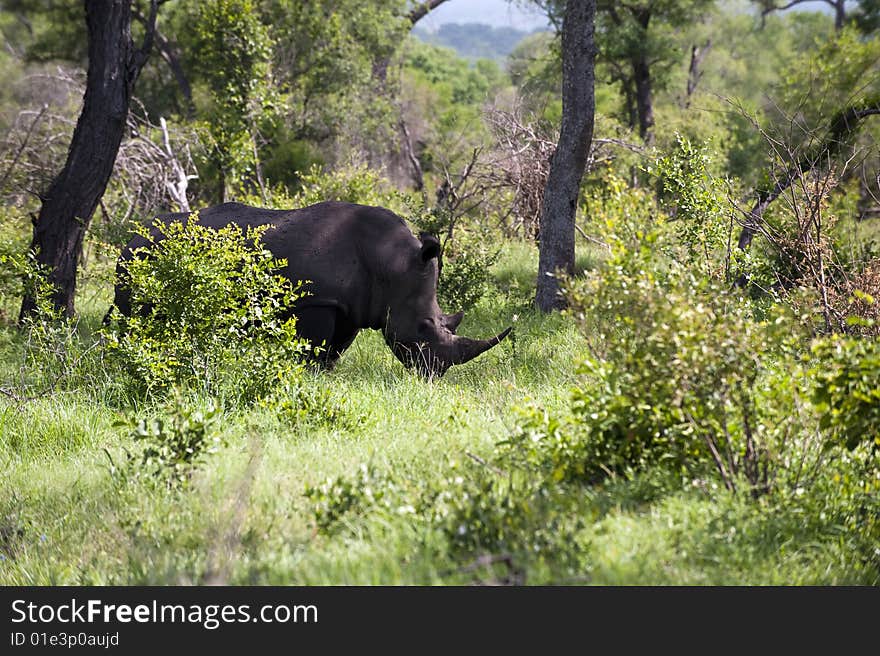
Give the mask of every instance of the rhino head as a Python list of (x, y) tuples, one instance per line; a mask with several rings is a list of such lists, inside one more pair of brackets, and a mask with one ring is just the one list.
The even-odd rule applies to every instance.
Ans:
[(441, 377), (451, 366), (465, 363), (498, 344), (511, 332), (509, 327), (497, 335), (488, 339), (474, 339), (457, 335), (456, 331), (463, 318), (463, 312), (448, 315), (441, 311), (436, 298), (440, 264), (440, 242), (433, 236), (423, 232), (419, 239), (420, 246), (408, 265), (407, 273), (392, 296), (383, 333), (387, 343), (395, 355), (405, 366), (414, 368), (427, 377)]

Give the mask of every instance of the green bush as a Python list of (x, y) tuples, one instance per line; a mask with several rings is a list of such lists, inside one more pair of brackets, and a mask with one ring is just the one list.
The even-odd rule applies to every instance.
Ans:
[(361, 465), (354, 477), (341, 476), (328, 479), (319, 485), (306, 487), (304, 495), (312, 504), (312, 511), (318, 531), (324, 534), (331, 534), (338, 529), (343, 520), (352, 516), (363, 516), (379, 508), (388, 510), (398, 497), (396, 484), (387, 476), (377, 471), (373, 465)]
[(576, 560), (576, 533), (584, 527), (583, 519), (576, 509), (578, 497), (568, 494), (564, 488), (518, 471), (509, 476), (493, 467), (450, 462), (437, 478), (405, 485), (370, 465), (361, 465), (355, 476), (339, 476), (305, 489), (318, 532), (325, 535), (334, 535), (344, 528), (358, 526), (370, 517), (388, 520), (404, 518), (415, 533), (425, 539), (428, 534), (438, 537), (447, 547), (446, 552), (456, 562), (486, 559), (503, 561), (508, 566), (508, 574), (514, 574), (527, 564), (539, 561), (552, 567), (566, 567)]
[(293, 427), (309, 421), (334, 427), (352, 429), (359, 425), (362, 418), (351, 412), (346, 402), (333, 394), (324, 381), (315, 380), (310, 377), (297, 377), (299, 378), (284, 381), (267, 397), (260, 402), (262, 406), (270, 410), (275, 416)]
[(21, 320), (20, 334), (23, 338), (22, 365), (15, 386), (17, 395), (23, 399), (61, 390), (71, 390), (89, 386), (96, 388), (107, 384), (114, 372), (104, 368), (103, 352), (94, 336), (81, 334), (78, 318), (70, 318), (54, 306), (54, 289), (45, 270), (39, 264), (30, 250), (20, 253), (0, 253), (0, 264), (7, 267), (5, 276), (0, 276), (0, 296), (6, 293), (19, 304), (25, 293), (35, 300), (35, 311)]
[(393, 210), (400, 208), (402, 199), (400, 192), (393, 191), (390, 183), (383, 179), (378, 172), (364, 165), (351, 165), (327, 172), (322, 171), (320, 167), (314, 165), (301, 177), (301, 189), (291, 199), (292, 207), (298, 208), (320, 202), (335, 200), (373, 206), (386, 207)]
[(492, 288), (491, 266), (496, 263), (500, 255), (500, 250), (488, 248), (483, 240), (469, 239), (462, 243), (456, 243), (454, 249), (444, 253), (443, 265), (438, 284), (438, 300), (441, 305), (451, 311), (466, 311), (474, 307)]
[(15, 320), (17, 311), (28, 280), (34, 272), (32, 254), (28, 253), (26, 236), (20, 226), (26, 224), (14, 213), (5, 208), (0, 216), (0, 322), (9, 323)]
[(144, 447), (138, 465), (149, 475), (164, 481), (170, 486), (182, 486), (188, 484), (195, 469), (210, 454), (215, 452), (223, 444), (223, 440), (211, 431), (222, 410), (212, 399), (203, 407), (191, 407), (178, 391), (161, 415), (139, 420), (131, 436)]
[(687, 138), (676, 134), (675, 146), (670, 152), (657, 158), (646, 170), (657, 180), (659, 200), (666, 206), (671, 219), (670, 223), (677, 235), (675, 243), (683, 248), (688, 260), (710, 277), (719, 277), (728, 272), (729, 266), (727, 259), (732, 253), (726, 248), (734, 224), (731, 215), (733, 209), (725, 198), (725, 182), (711, 174), (712, 152), (709, 144), (696, 145)]
[(267, 395), (279, 382), (298, 378), (309, 345), (296, 337), (295, 318), (291, 314), (291, 305), (298, 297), (300, 287), (276, 273), (283, 264), (260, 246), (261, 229), (243, 232), (233, 225), (217, 231), (197, 225), (194, 217), (186, 224), (175, 222), (166, 226), (157, 221), (154, 225), (164, 238), (153, 238), (143, 230), (151, 245), (124, 265), (125, 282), (131, 291), (131, 317), (122, 317), (116, 312), (107, 336), (107, 349), (145, 392), (162, 392), (174, 385), (197, 384), (210, 394), (248, 403)]
[(537, 476), (513, 470), (508, 473), (484, 467), (452, 463), (444, 477), (423, 487), (415, 507), (418, 515), (442, 533), (456, 558), (472, 558), (484, 555), (505, 555), (518, 565), (534, 560), (547, 560), (563, 565), (571, 559), (575, 550), (575, 533), (583, 527), (583, 522), (575, 508), (577, 496), (568, 494), (566, 490)]
[(815, 358), (812, 376), (814, 381), (813, 400), (821, 417), (821, 427), (828, 430), (832, 441), (844, 445), (851, 450), (860, 445), (864, 445), (875, 451), (880, 451), (880, 343), (874, 338), (853, 338), (833, 336), (817, 340), (812, 347), (812, 353)]

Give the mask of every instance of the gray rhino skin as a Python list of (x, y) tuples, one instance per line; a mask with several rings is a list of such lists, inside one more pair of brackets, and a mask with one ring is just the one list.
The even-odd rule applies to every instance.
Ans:
[[(400, 217), (387, 209), (334, 201), (324, 202), (296, 210), (269, 210), (232, 202), (200, 210), (198, 224), (218, 230), (232, 224), (242, 228), (269, 225), (261, 241), (274, 256), (288, 261), (280, 273), (292, 281), (311, 281), (305, 287), (309, 294), (294, 304), (298, 333), (318, 349), (314, 358), (331, 367), (362, 329), (381, 330), (389, 347), (401, 362), (427, 376), (441, 376), (450, 366), (465, 363), (499, 343), (510, 331), (510, 327), (490, 339), (476, 340), (454, 334), (464, 314), (445, 315), (439, 308), (436, 297), (439, 268), (440, 244), (435, 237), (424, 233), (417, 239)], [(145, 237), (137, 236), (129, 242), (118, 259), (114, 305), (125, 315), (131, 314), (129, 292), (121, 282), (125, 262), (133, 257), (133, 250), (150, 246)], [(188, 220), (186, 212), (159, 216), (165, 223)], [(162, 235), (153, 227), (154, 240)]]

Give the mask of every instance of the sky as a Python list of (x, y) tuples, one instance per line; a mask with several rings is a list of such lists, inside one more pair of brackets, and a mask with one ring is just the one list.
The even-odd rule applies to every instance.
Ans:
[(506, 26), (528, 31), (547, 25), (547, 19), (539, 10), (528, 6), (528, 3), (521, 0), (450, 0), (431, 12), (419, 22), (419, 27), (428, 30), (436, 30), (442, 23), (483, 23), (498, 27)]

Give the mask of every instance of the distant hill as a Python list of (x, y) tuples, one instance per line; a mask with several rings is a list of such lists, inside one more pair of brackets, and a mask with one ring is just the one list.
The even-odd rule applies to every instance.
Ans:
[(427, 43), (452, 48), (462, 57), (473, 60), (483, 58), (502, 61), (509, 55), (520, 41), (533, 32), (504, 26), (498, 27), (480, 23), (443, 23), (436, 30), (431, 31), (417, 26), (413, 31), (414, 36)]

